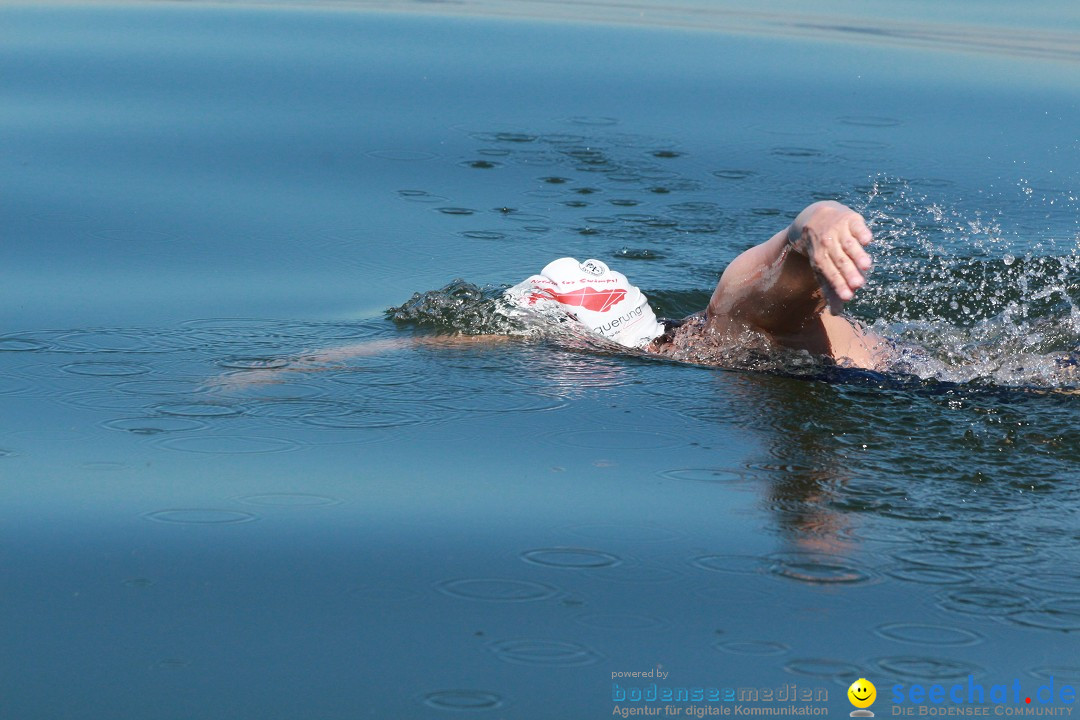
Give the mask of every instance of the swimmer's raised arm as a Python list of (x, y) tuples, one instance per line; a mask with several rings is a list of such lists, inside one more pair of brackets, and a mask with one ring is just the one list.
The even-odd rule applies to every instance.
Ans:
[[(810, 322), (824, 315), (839, 316), (843, 306), (865, 282), (864, 272), (870, 269), (872, 262), (864, 247), (872, 241), (872, 235), (861, 215), (840, 203), (824, 201), (810, 205), (798, 215), (793, 223), (767, 241), (742, 253), (731, 263), (723, 274), (709, 304), (708, 312), (711, 321), (722, 323), (733, 320), (781, 337), (802, 332)], [(826, 304), (831, 312), (825, 314)]]

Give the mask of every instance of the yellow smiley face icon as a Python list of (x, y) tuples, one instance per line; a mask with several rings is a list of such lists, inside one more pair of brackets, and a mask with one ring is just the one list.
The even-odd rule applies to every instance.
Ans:
[(872, 705), (876, 698), (876, 689), (874, 685), (864, 678), (860, 678), (851, 685), (848, 690), (848, 697), (853, 706), (857, 708), (866, 708)]

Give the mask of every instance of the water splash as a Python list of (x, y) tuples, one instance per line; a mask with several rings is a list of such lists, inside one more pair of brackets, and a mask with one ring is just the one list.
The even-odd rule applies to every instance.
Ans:
[(501, 298), (502, 288), (482, 288), (460, 279), (456, 279), (439, 290), (416, 293), (402, 305), (390, 308), (385, 312), (391, 320), (401, 325), (420, 327), (448, 333), (472, 335), (493, 334), (518, 335), (527, 333), (527, 328), (504, 310), (504, 304)]
[(502, 294), (508, 286), (490, 286), (482, 288), (458, 278), (441, 289), (416, 293), (401, 306), (388, 308), (386, 316), (399, 325), (414, 327), (442, 334), (461, 335), (500, 335), (554, 342), (564, 348), (603, 353), (619, 352), (625, 349), (595, 334), (563, 312), (554, 307), (518, 308), (506, 301)]
[(1073, 357), (1080, 344), (1080, 236), (1072, 238), (1069, 250), (1055, 254), (1047, 246), (1061, 246), (1061, 240), (1024, 238), (1004, 229), (1001, 217), (980, 210), (970, 215), (961, 210), (949, 209), (912, 187), (909, 181), (878, 177), (857, 207), (866, 217), (875, 235), (874, 253), (876, 264), (871, 281), (850, 308), (853, 314), (868, 321), (872, 330), (907, 345), (903, 369), (925, 379), (981, 385), (1047, 388), (1075, 387), (1080, 380)]

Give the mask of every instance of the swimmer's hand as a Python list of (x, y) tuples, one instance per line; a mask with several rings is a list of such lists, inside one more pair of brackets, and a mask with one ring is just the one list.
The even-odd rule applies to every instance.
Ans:
[(835, 315), (839, 315), (843, 307), (866, 282), (865, 273), (873, 267), (871, 258), (864, 248), (872, 241), (872, 235), (862, 215), (844, 205), (830, 200), (811, 204), (799, 214), (788, 230), (787, 242), (794, 251), (806, 257), (813, 271), (830, 310)]

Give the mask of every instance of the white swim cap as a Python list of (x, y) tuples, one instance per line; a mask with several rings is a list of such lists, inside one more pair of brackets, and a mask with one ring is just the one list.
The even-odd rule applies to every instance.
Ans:
[(640, 348), (662, 334), (666, 329), (657, 320), (643, 293), (621, 273), (611, 270), (601, 260), (589, 259), (579, 264), (576, 259), (567, 257), (550, 262), (538, 275), (534, 275), (506, 291), (505, 297), (513, 305), (520, 308), (542, 308), (556, 306), (601, 336), (627, 347)]

